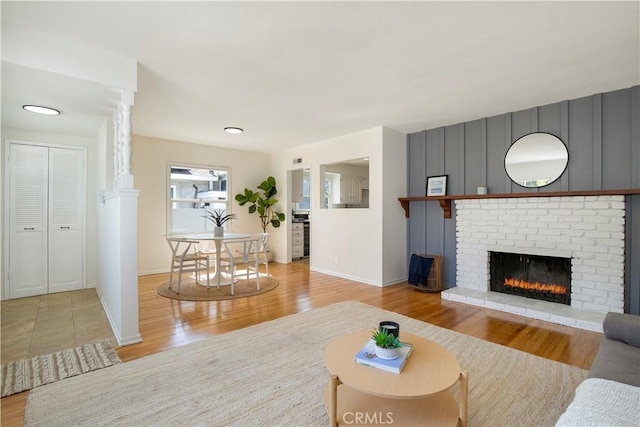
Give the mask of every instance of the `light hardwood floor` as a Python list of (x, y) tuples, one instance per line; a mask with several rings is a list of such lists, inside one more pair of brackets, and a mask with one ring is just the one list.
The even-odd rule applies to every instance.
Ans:
[[(281, 281), (275, 290), (253, 297), (217, 302), (190, 302), (171, 300), (157, 295), (156, 289), (168, 279), (166, 273), (139, 277), (140, 332), (144, 342), (118, 349), (118, 353), (124, 362), (227, 332), (288, 315), (346, 300), (357, 300), (384, 309), (396, 312), (443, 327), (546, 358), (586, 369), (590, 368), (603, 335), (454, 302), (440, 300), (440, 295), (416, 291), (406, 283), (380, 288), (310, 271), (303, 261), (289, 264), (270, 263), (270, 272)], [(18, 426), (23, 424), (23, 414), (28, 392), (1, 399), (2, 412), (1, 421), (3, 426)]]

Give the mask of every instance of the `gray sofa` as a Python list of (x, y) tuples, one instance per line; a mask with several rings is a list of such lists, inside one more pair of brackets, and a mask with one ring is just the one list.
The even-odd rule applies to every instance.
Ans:
[(588, 377), (576, 390), (574, 399), (557, 423), (556, 427), (585, 426), (640, 426), (640, 316), (617, 313), (607, 313), (603, 325), (604, 336)]
[(606, 316), (603, 323), (604, 337), (601, 342), (600, 347), (589, 374), (587, 378), (602, 378), (640, 387), (640, 316), (610, 312)]

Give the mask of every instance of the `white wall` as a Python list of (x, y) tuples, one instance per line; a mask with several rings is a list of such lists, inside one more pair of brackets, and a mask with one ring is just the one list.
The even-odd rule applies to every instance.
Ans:
[[(8, 243), (5, 234), (5, 218), (4, 214), (5, 208), (5, 179), (6, 155), (4, 137), (4, 129), (2, 129), (2, 136), (0, 146), (0, 187), (2, 195), (0, 197), (0, 278), (0, 282), (4, 284), (8, 283), (7, 273), (4, 268), (5, 264), (5, 252), (4, 248)], [(0, 285), (0, 300), (4, 299), (5, 293), (4, 286)]]
[[(113, 253), (114, 241), (108, 237), (113, 233), (109, 229), (111, 222), (107, 220), (109, 216), (106, 203), (99, 201), (97, 211), (97, 231), (96, 235), (97, 243), (97, 279), (96, 290), (111, 323), (114, 331), (121, 330), (121, 314), (120, 293), (117, 286), (108, 286), (113, 283), (120, 283), (117, 279), (120, 266), (115, 265), (117, 261), (109, 259), (109, 254)], [(108, 186), (107, 171), (107, 165), (113, 155), (113, 126), (105, 119), (98, 133), (96, 146), (97, 156), (97, 184), (99, 197), (112, 187)]]
[[(302, 167), (311, 169), (311, 223), (310, 266), (312, 270), (374, 285), (381, 286), (406, 279), (405, 263), (406, 241), (404, 222), (398, 232), (389, 234), (391, 248), (399, 248), (398, 252), (389, 254), (394, 259), (386, 259), (383, 216), (385, 200), (396, 196), (395, 203), (399, 218), (404, 221), (404, 215), (396, 198), (406, 194), (406, 157), (406, 141), (397, 137), (403, 134), (387, 133), (389, 147), (394, 146), (400, 152), (390, 156), (396, 176), (388, 177), (392, 184), (385, 199), (384, 191), (387, 185), (384, 179), (383, 151), (385, 133), (382, 127), (367, 130), (283, 151), (272, 155), (272, 169), (277, 182), (286, 184), (288, 171)], [(368, 157), (370, 186), (369, 195), (370, 205), (369, 209), (321, 209), (322, 165), (360, 158)], [(290, 248), (291, 223), (289, 214), (286, 223), (273, 234), (272, 243), (277, 252), (276, 262), (287, 262), (291, 259)], [(280, 193), (286, 196), (284, 206), (290, 206), (289, 193), (281, 188)], [(302, 164), (293, 165), (292, 158), (303, 158)], [(404, 186), (401, 190), (397, 181), (401, 179)], [(394, 221), (390, 226), (397, 227), (398, 222)]]
[[(87, 182), (86, 215), (86, 258), (85, 262), (87, 287), (95, 287), (97, 278), (97, 214), (96, 210), (98, 196), (97, 185), (97, 158), (96, 139), (67, 135), (41, 133), (12, 128), (2, 128), (2, 150), (3, 158), (6, 159), (6, 139), (21, 141), (78, 147), (83, 147), (87, 149)], [(8, 282), (6, 278), (6, 271), (2, 270), (3, 274), (3, 281), (2, 292), (3, 298), (9, 293), (5, 286)], [(8, 266), (8, 252), (3, 249), (2, 254), (3, 266)], [(2, 205), (4, 211), (6, 197), (3, 186)], [(8, 242), (4, 235), (2, 241), (3, 248)], [(5, 165), (3, 159), (2, 173), (4, 181)], [(2, 227), (2, 234), (5, 230), (3, 222)]]
[(138, 202), (138, 264), (139, 274), (149, 274), (169, 271), (170, 252), (164, 236), (167, 231), (167, 168), (169, 162), (209, 166), (230, 167), (230, 183), (231, 212), (236, 213), (239, 217), (229, 223), (232, 232), (241, 232), (256, 233), (262, 231), (257, 214), (249, 215), (246, 207), (241, 207), (233, 200), (236, 194), (243, 191), (246, 186), (254, 190), (270, 173), (269, 154), (264, 154), (147, 137), (133, 135), (133, 158), (132, 165), (135, 178), (135, 188), (141, 190)]
[(407, 241), (407, 221), (404, 210), (398, 201), (398, 197), (407, 197), (407, 135), (388, 128), (383, 128), (383, 168), (382, 175), (376, 178), (382, 181), (383, 189), (382, 199), (383, 213), (382, 223), (383, 227), (383, 283), (388, 284), (406, 281), (408, 269), (406, 263)]

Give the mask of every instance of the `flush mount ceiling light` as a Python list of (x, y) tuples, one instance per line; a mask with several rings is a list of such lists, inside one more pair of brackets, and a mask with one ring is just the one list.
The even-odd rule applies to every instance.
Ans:
[(226, 127), (225, 126), (224, 131), (231, 134), (239, 134), (243, 133), (243, 129), (242, 128), (234, 127)]
[(39, 114), (48, 115), (60, 115), (60, 111), (49, 107), (40, 106), (36, 105), (23, 105), (22, 108), (27, 111)]

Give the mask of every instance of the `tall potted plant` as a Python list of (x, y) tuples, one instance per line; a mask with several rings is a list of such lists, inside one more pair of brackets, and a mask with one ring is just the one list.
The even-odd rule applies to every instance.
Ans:
[(236, 194), (235, 199), (241, 207), (248, 204), (248, 212), (252, 214), (257, 212), (260, 219), (263, 231), (265, 234), (269, 223), (275, 228), (278, 228), (285, 219), (285, 214), (281, 212), (276, 211), (274, 205), (279, 201), (274, 197), (277, 194), (276, 181), (274, 177), (270, 176), (257, 186), (259, 191), (254, 191), (246, 187), (243, 193)]

